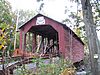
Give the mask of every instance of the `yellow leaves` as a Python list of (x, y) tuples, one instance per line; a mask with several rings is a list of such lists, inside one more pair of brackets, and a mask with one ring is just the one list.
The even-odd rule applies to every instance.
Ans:
[(7, 33), (3, 33), (5, 29), (6, 28), (2, 28), (2, 30), (0, 30), (0, 34), (1, 32), (0, 37), (0, 50), (3, 48), (6, 43), (5, 36)]
[(4, 46), (2, 43), (0, 46), (0, 48), (1, 50)]
[(80, 37), (81, 35), (81, 29), (79, 28), (77, 28), (74, 30), (76, 34)]
[(3, 33), (5, 29), (6, 28), (2, 28)]
[(0, 37), (0, 41), (5, 40), (5, 35), (8, 33), (3, 33)]
[(4, 37), (0, 37), (0, 42), (3, 38)]
[(2, 41), (0, 41), (1, 42), (0, 49), (2, 49), (6, 43), (6, 41), (4, 40)]
[(62, 75), (75, 75), (75, 69), (73, 68), (68, 68), (64, 70), (61, 74)]

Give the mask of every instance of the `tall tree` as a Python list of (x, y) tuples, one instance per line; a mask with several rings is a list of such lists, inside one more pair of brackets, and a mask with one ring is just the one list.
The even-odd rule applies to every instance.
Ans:
[(92, 12), (92, 7), (90, 3), (90, 0), (81, 0), (83, 14), (83, 18), (85, 25), (86, 35), (87, 33), (88, 45), (90, 54), (91, 64), (91, 69), (92, 75), (99, 75), (98, 70), (99, 72), (98, 67), (99, 69), (98, 65), (98, 61), (96, 57), (95, 59), (95, 55), (97, 55), (99, 50), (98, 40), (96, 30), (96, 25), (94, 23)]
[[(14, 32), (15, 28), (14, 30), (15, 26), (14, 19), (13, 18), (13, 14), (11, 10), (11, 7), (9, 2), (4, 0), (0, 0), (0, 26), (1, 30), (5, 33), (1, 36), (0, 36), (2, 39), (0, 41), (2, 46), (3, 42), (1, 41), (3, 41), (7, 42), (3, 45), (7, 45), (7, 50), (11, 50), (13, 49), (13, 39), (14, 37), (13, 38)], [(12, 48), (12, 49), (11, 49), (11, 48)]]
[[(15, 25), (13, 17), (14, 16), (11, 10), (11, 7), (9, 2), (5, 0), (0, 0), (0, 58), (2, 55), (2, 69), (5, 71), (4, 68), (5, 70), (5, 65), (4, 67), (5, 62), (9, 62), (5, 59), (5, 55), (6, 57), (10, 55), (9, 52), (11, 52), (13, 49), (13, 43), (14, 41), (13, 40), (14, 36), (13, 38), (15, 27)], [(3, 73), (5, 74), (6, 72)]]
[[(100, 62), (99, 64), (100, 59), (98, 59), (98, 57), (100, 54), (99, 55), (100, 51), (98, 50), (100, 49), (99, 45), (100, 47), (98, 40), (96, 30), (96, 25), (98, 22), (99, 16), (95, 16), (97, 17), (95, 19), (94, 16), (94, 12), (98, 12), (97, 11), (99, 12), (100, 10), (97, 9), (97, 10), (93, 12), (92, 9), (95, 10), (93, 9), (94, 5), (96, 9), (97, 5), (98, 6), (100, 1), (98, 0), (69, 0), (72, 1), (79, 2), (80, 3), (81, 2), (83, 14), (83, 19), (85, 26), (86, 36), (87, 34), (88, 45), (90, 56), (91, 69), (92, 75), (96, 75), (100, 74), (98, 73), (100, 70), (99, 66)], [(78, 31), (79, 33), (79, 28)], [(97, 13), (95, 14), (97, 15)]]

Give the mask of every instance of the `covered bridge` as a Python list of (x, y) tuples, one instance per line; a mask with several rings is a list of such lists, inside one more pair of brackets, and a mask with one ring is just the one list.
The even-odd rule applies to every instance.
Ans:
[(37, 15), (23, 25), (19, 27), (20, 31), (20, 45), (19, 49), (24, 51), (29, 49), (30, 47), (30, 50), (34, 53), (39, 53), (40, 55), (51, 54), (53, 56), (63, 56), (64, 58), (72, 60), (73, 62), (77, 62), (83, 60), (84, 56), (84, 44), (76, 34), (68, 27), (66, 25), (52, 19), (48, 17), (41, 14), (37, 14)]

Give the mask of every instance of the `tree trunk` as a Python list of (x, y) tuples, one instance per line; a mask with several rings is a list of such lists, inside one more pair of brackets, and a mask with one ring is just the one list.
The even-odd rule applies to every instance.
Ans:
[(81, 0), (82, 7), (83, 13), (83, 19), (85, 24), (85, 28), (87, 36), (88, 42), (88, 46), (90, 54), (90, 58), (91, 68), (92, 75), (99, 75), (98, 70), (98, 59), (93, 57), (95, 56), (94, 55), (98, 54), (99, 49), (98, 47), (98, 43), (97, 39), (98, 41), (96, 30), (96, 25), (94, 24), (92, 12), (92, 8), (90, 2), (90, 0)]

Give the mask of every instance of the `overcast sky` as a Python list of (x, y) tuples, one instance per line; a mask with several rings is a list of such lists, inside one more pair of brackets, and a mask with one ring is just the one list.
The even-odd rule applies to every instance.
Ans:
[[(62, 19), (65, 19), (64, 10), (65, 12), (65, 6), (67, 5), (68, 8), (70, 8), (71, 5), (69, 1), (67, 0), (44, 0), (45, 2), (44, 9), (43, 9), (46, 14), (50, 17), (59, 21), (62, 21)], [(38, 10), (40, 4), (35, 1), (37, 0), (8, 0), (11, 4), (13, 11), (17, 9), (31, 10), (35, 11)], [(69, 9), (72, 10), (73, 11), (74, 10), (75, 12), (76, 6), (74, 6), (73, 9)], [(72, 5), (74, 5), (73, 3)]]
[[(67, 0), (44, 0), (45, 2), (45, 4), (44, 9), (43, 9), (46, 14), (50, 17), (56, 20), (61, 22), (64, 18), (65, 19), (66, 16), (64, 14), (65, 7), (67, 4), (67, 8), (71, 10), (69, 11), (77, 11), (76, 8), (77, 8), (76, 4), (72, 3), (74, 4), (71, 3)], [(6, 0), (9, 1), (11, 3), (12, 9), (13, 11), (17, 9), (30, 10), (37, 11), (39, 7), (39, 3), (36, 2), (36, 0)], [(100, 38), (100, 32), (99, 30), (98, 34), (99, 40)], [(70, 6), (72, 6), (73, 4), (73, 8), (70, 8)]]

